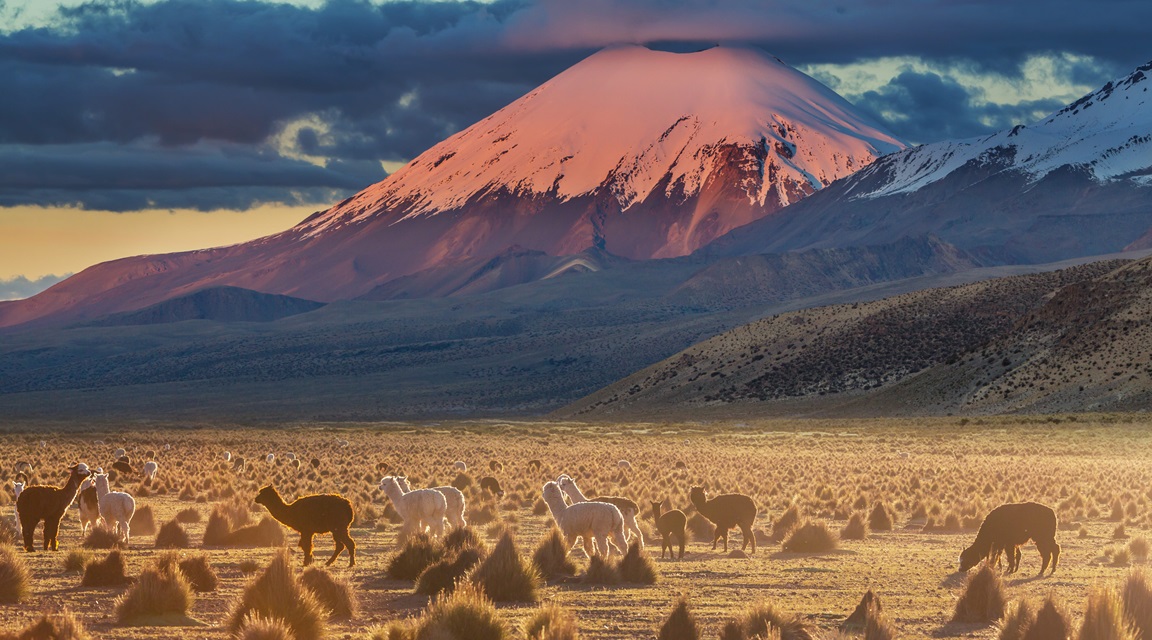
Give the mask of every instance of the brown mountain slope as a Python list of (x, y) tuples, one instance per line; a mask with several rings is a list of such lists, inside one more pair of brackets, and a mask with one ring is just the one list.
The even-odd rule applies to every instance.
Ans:
[[(566, 407), (557, 414), (585, 416), (623, 414), (692, 416), (756, 411), (827, 410), (872, 397), (876, 390), (933, 367), (955, 365), (964, 354), (980, 348), (999, 336), (1007, 336), (1060, 289), (1098, 277), (1127, 263), (1114, 259), (1051, 272), (994, 279), (961, 286), (925, 290), (872, 302), (815, 308), (770, 317), (732, 330), (697, 345)], [(923, 408), (911, 401), (901, 406), (907, 411)], [(934, 392), (926, 386), (919, 390), (923, 398)], [(856, 410), (871, 411), (867, 402)], [(939, 401), (924, 403), (936, 407)]]

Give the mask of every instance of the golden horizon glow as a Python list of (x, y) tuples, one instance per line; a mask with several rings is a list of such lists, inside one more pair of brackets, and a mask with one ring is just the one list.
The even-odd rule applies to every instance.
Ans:
[(276, 233), (288, 229), (325, 205), (290, 206), (265, 205), (242, 211), (147, 210), (123, 213), (65, 208), (21, 207), (0, 208), (0, 280), (23, 276), (29, 279), (79, 272), (95, 264), (124, 257), (200, 249), (233, 244)]

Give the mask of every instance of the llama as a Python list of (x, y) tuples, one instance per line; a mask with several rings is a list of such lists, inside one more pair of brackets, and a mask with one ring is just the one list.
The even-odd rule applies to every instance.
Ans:
[(79, 510), (82, 535), (86, 535), (91, 527), (95, 527), (100, 519), (99, 505), (99, 501), (96, 489), (91, 483), (89, 478), (82, 483), (79, 495)]
[(617, 464), (619, 469), (630, 472), (633, 470), (632, 466), (628, 460), (620, 459)]
[(975, 542), (960, 554), (960, 571), (966, 571), (985, 559), (998, 560), (1001, 552), (1006, 552), (1008, 557), (1008, 573), (1014, 573), (1019, 567), (1020, 553), (1019, 546), (1033, 540), (1043, 560), (1039, 575), (1043, 575), (1051, 561), (1051, 573), (1054, 574), (1059, 558), (1061, 547), (1055, 540), (1057, 517), (1051, 508), (1035, 502), (1004, 504), (994, 509), (986, 516), (979, 529)]
[(32, 466), (29, 462), (24, 461), (20, 461), (15, 464), (14, 472), (18, 474), (22, 473), (29, 477), (30, 477), (34, 474), (34, 470)]
[(489, 464), (490, 470), (493, 472), (502, 472), (504, 467), (502, 463), (496, 460), (492, 460)]
[(107, 474), (94, 474), (94, 485), (98, 499), (100, 517), (107, 524), (114, 527), (116, 533), (126, 546), (130, 543), (130, 522), (135, 512), (136, 507), (134, 498), (130, 494), (123, 492), (114, 492), (110, 490)]
[(118, 459), (124, 457), (126, 454), (126, 450), (123, 448), (117, 448), (114, 453), (113, 457)]
[[(450, 486), (431, 487), (445, 496), (446, 504), (446, 518), (449, 524), (455, 528), (459, 529), (467, 526), (464, 516), (465, 506), (465, 499), (463, 493), (457, 488)], [(397, 481), (405, 495), (411, 490), (408, 480), (405, 476), (396, 476)]]
[(467, 464), (463, 461), (455, 461), (453, 465), (454, 469), (460, 472), (467, 472)]
[(383, 490), (404, 522), (403, 528), (405, 532), (421, 532), (428, 528), (434, 537), (443, 537), (444, 525), (447, 508), (445, 495), (433, 489), (419, 489), (405, 493), (394, 476), (386, 476), (380, 480), (379, 488)]
[(556, 523), (565, 537), (569, 548), (573, 547), (576, 537), (582, 537), (585, 553), (590, 557), (594, 556), (593, 543), (595, 541), (595, 552), (606, 558), (611, 554), (609, 540), (622, 550), (627, 548), (624, 525), (624, 518), (616, 506), (605, 502), (584, 502), (567, 505), (561, 488), (556, 482), (550, 481), (543, 486), (542, 495)]
[[(27, 481), (26, 476), (19, 472), (13, 482), (13, 488), (15, 496), (15, 500), (18, 504), (19, 497), (23, 490)], [(14, 505), (15, 526), (17, 538), (22, 537), (22, 529), (18, 507)]]
[(136, 475), (136, 471), (132, 466), (130, 457), (126, 455), (122, 455), (112, 466), (113, 469), (126, 476), (132, 476)]
[(223, 454), (224, 461), (227, 462), (231, 462), (232, 458), (232, 455), (230, 451), (225, 451)]
[(741, 494), (724, 494), (708, 500), (706, 492), (702, 487), (695, 486), (690, 489), (690, 501), (699, 513), (716, 526), (712, 547), (714, 551), (718, 540), (724, 539), (724, 552), (728, 552), (728, 536), (730, 528), (739, 527), (742, 533), (742, 552), (751, 541), (751, 554), (756, 552), (756, 541), (752, 529), (756, 514), (755, 502), (748, 496)]
[(502, 498), (505, 494), (498, 480), (490, 475), (480, 478), (479, 485), (482, 490), (495, 495)]
[(158, 463), (154, 461), (149, 461), (144, 464), (142, 473), (144, 478), (145, 479), (150, 481), (155, 479), (158, 471)]
[(277, 521), (300, 533), (299, 547), (304, 551), (304, 566), (310, 565), (313, 561), (313, 541), (316, 534), (329, 533), (333, 534), (335, 551), (325, 565), (331, 566), (345, 548), (349, 551), (349, 567), (354, 567), (356, 546), (348, 531), (354, 519), (354, 511), (350, 502), (342, 496), (333, 494), (318, 494), (301, 497), (290, 503), (285, 503), (276, 489), (269, 485), (262, 488), (255, 499), (255, 503), (263, 505)]
[(566, 474), (559, 477), (557, 483), (565, 494), (575, 503), (591, 501), (603, 502), (615, 505), (620, 511), (624, 519), (626, 529), (635, 535), (641, 549), (644, 549), (644, 538), (636, 520), (639, 513), (639, 507), (635, 502), (625, 497), (607, 496), (601, 496), (591, 499), (587, 498), (581, 491), (571, 476)]
[(656, 527), (662, 537), (661, 558), (664, 558), (664, 553), (666, 548), (671, 558), (674, 552), (672, 547), (673, 535), (679, 539), (679, 559), (683, 558), (686, 542), (686, 523), (687, 519), (682, 510), (675, 509), (662, 513), (662, 503), (657, 501), (651, 502)]
[(34, 552), (33, 538), (36, 527), (40, 521), (44, 521), (43, 547), (45, 551), (58, 549), (58, 535), (60, 522), (67, 509), (76, 498), (81, 481), (91, 473), (86, 464), (79, 463), (69, 468), (68, 481), (62, 487), (35, 485), (25, 487), (17, 500), (17, 510), (19, 514), (25, 551)]
[(275, 460), (275, 454), (273, 453), (268, 453), (265, 458), (267, 464), (273, 464)]

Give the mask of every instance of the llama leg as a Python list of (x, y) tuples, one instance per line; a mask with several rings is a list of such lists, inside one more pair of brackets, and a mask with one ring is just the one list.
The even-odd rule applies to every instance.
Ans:
[(610, 540), (608, 535), (602, 535), (596, 539), (596, 543), (598, 550), (602, 556), (606, 559), (610, 557), (611, 553)]
[(591, 535), (582, 535), (582, 539), (583, 547), (588, 558), (590, 558), (594, 555), (593, 542)]
[(340, 539), (342, 543), (348, 551), (349, 557), (349, 567), (355, 567), (355, 557), (356, 545), (354, 541), (347, 530), (336, 532), (334, 532), (334, 537), (338, 534), (340, 535)]
[(755, 554), (756, 548), (756, 542), (755, 535), (750, 524), (742, 524), (740, 528), (743, 536), (742, 551), (750, 542), (751, 546), (751, 553)]
[(22, 515), (21, 518), (22, 533), (24, 541), (24, 547), (27, 552), (34, 552), (34, 534), (37, 521), (30, 517)]
[(723, 550), (726, 554), (728, 552), (729, 530), (725, 529), (723, 533), (723, 539), (724, 543)]
[[(679, 535), (680, 540), (679, 543), (679, 557), (678, 559), (682, 560), (684, 554), (686, 542), (686, 532), (681, 532)], [(668, 549), (671, 556), (671, 544)]]
[(304, 565), (307, 566), (313, 562), (313, 535), (315, 534), (302, 532), (299, 544), (304, 553)]
[(326, 566), (331, 566), (336, 560), (345, 547), (343, 542), (337, 532), (333, 531), (334, 549), (334, 553), (326, 563)]
[(50, 550), (54, 551), (58, 550), (58, 541), (59, 521), (52, 518), (45, 519), (45, 526), (43, 544), (44, 550)]
[(1054, 574), (1056, 567), (1058, 563), (1061, 550), (1061, 548), (1059, 544), (1055, 542), (1054, 537), (1051, 543), (1051, 547), (1053, 556), (1050, 575)]

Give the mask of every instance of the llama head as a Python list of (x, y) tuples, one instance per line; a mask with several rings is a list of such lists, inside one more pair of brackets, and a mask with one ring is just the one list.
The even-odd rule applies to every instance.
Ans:
[(564, 500), (562, 491), (558, 483), (551, 481), (543, 486), (542, 491), (543, 499), (550, 504), (553, 500), (557, 500), (562, 503)]
[(707, 492), (703, 487), (697, 486), (693, 486), (690, 491), (689, 497), (691, 502), (695, 505), (699, 503), (707, 502)]
[(281, 501), (279, 494), (272, 485), (267, 485), (261, 489), (254, 500), (255, 503), (266, 507), (277, 502)]
[(977, 550), (976, 545), (972, 545), (964, 550), (960, 555), (959, 560), (959, 571), (965, 572), (978, 564), (985, 557)]

